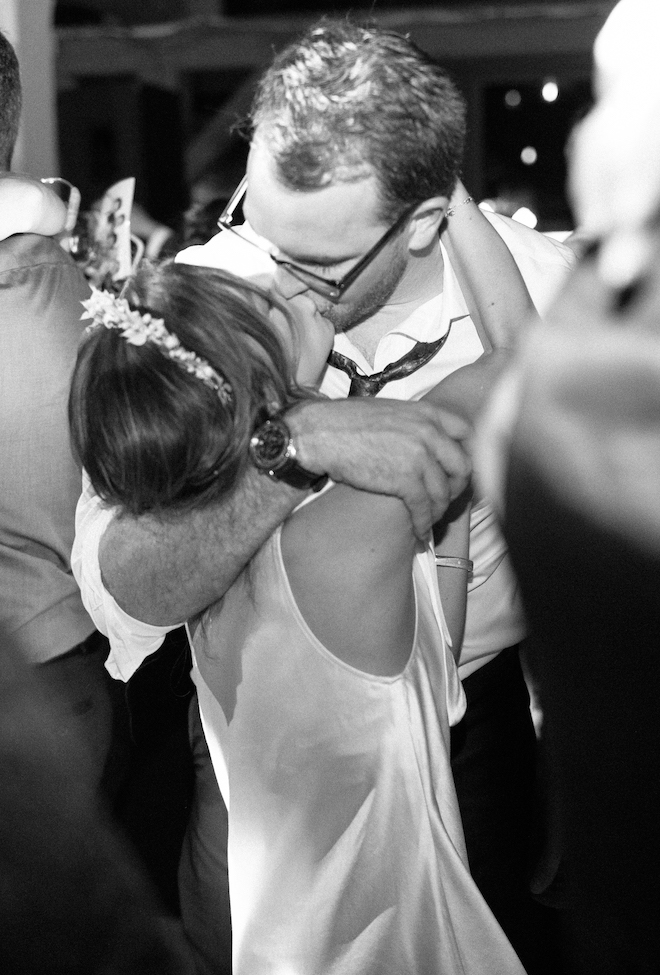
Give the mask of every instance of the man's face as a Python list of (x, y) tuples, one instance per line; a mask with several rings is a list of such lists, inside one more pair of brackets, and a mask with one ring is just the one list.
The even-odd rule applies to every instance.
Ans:
[[(273, 245), (275, 256), (290, 260), (321, 276), (340, 279), (366, 254), (390, 227), (380, 219), (376, 176), (368, 175), (356, 182), (338, 183), (318, 190), (300, 191), (289, 189), (277, 180), (273, 161), (266, 147), (257, 141), (251, 148), (248, 164), (248, 189), (244, 206), (244, 215), (255, 232)], [(285, 300), (304, 292), (311, 299), (319, 316), (331, 322), (336, 332), (342, 332), (369, 318), (394, 297), (408, 266), (407, 234), (403, 228), (381, 251), (336, 303), (317, 294), (283, 268), (278, 267), (274, 287)]]

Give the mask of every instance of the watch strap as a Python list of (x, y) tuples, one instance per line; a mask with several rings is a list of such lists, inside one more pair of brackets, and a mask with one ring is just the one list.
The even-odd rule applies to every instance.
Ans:
[[(256, 429), (250, 443), (250, 450), (253, 461), (260, 471), (297, 489), (318, 491), (328, 482), (328, 476), (309, 471), (298, 462), (294, 445), (290, 430), (284, 416), (280, 413), (268, 419)], [(268, 443), (272, 447), (273, 436), (275, 437), (276, 455), (268, 457)]]
[(295, 458), (287, 458), (284, 463), (276, 469), (269, 469), (267, 472), (269, 476), (276, 480), (282, 481), (295, 488), (302, 489), (311, 489), (316, 493), (328, 482), (328, 474), (319, 475), (306, 469), (299, 464)]

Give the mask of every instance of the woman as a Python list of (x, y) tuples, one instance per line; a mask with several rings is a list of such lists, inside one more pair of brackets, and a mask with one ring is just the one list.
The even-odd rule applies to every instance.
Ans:
[[(435, 554), (415, 539), (406, 509), (397, 498), (365, 494), (343, 485), (330, 485), (307, 499), (261, 549), (224, 598), (189, 623), (201, 713), (218, 780), (229, 809), (229, 868), (235, 973), (360, 973), (521, 973), (523, 969), (469, 875), (449, 760), (449, 725), (462, 715), (463, 703), (444, 616), (465, 600), (467, 535), (466, 515), (445, 526), (441, 555), (454, 560), (442, 570), (461, 580), (443, 610), (433, 583)], [(222, 272), (168, 262), (140, 273), (124, 300), (97, 293), (86, 305), (92, 324), (75, 369), (69, 410), (74, 444), (99, 496), (133, 514), (151, 510), (172, 517), (179, 510), (228, 496), (250, 462), (248, 442), (257, 424), (314, 392), (333, 339), (331, 327), (298, 306), (295, 315), (275, 305), (265, 292)], [(455, 207), (449, 224), (455, 246), (482, 247), (491, 230), (475, 206)], [(511, 260), (494, 241), (484, 282), (507, 275), (510, 303), (528, 301)], [(483, 302), (487, 327), (495, 322), (494, 303)], [(479, 280), (472, 287), (478, 301), (486, 290)]]

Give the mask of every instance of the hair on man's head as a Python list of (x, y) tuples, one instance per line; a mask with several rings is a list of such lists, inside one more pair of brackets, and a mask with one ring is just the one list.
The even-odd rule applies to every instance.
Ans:
[(14, 149), (18, 134), (21, 111), (22, 97), (19, 64), (13, 47), (4, 34), (0, 30), (0, 169), (9, 170)]
[(321, 187), (336, 182), (360, 179), (374, 172), (379, 181), (383, 218), (393, 219), (408, 207), (437, 195), (450, 195), (461, 166), (465, 140), (466, 112), (464, 99), (445, 71), (408, 39), (399, 34), (379, 28), (357, 26), (348, 20), (327, 18), (281, 52), (261, 78), (250, 115), (255, 139), (267, 140), (268, 149), (275, 157), (280, 180), (298, 189)]

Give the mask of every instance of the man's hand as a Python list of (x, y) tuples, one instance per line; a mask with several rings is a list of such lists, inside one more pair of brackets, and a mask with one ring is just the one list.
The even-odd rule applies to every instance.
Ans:
[(409, 510), (416, 535), (423, 539), (433, 523), (442, 517), (448, 506), (466, 487), (471, 471), (471, 465), (463, 443), (471, 433), (471, 426), (463, 419), (426, 402), (411, 403), (385, 399), (359, 399), (309, 402), (286, 413), (302, 466), (317, 473), (328, 473), (332, 479), (362, 490), (400, 497)]

